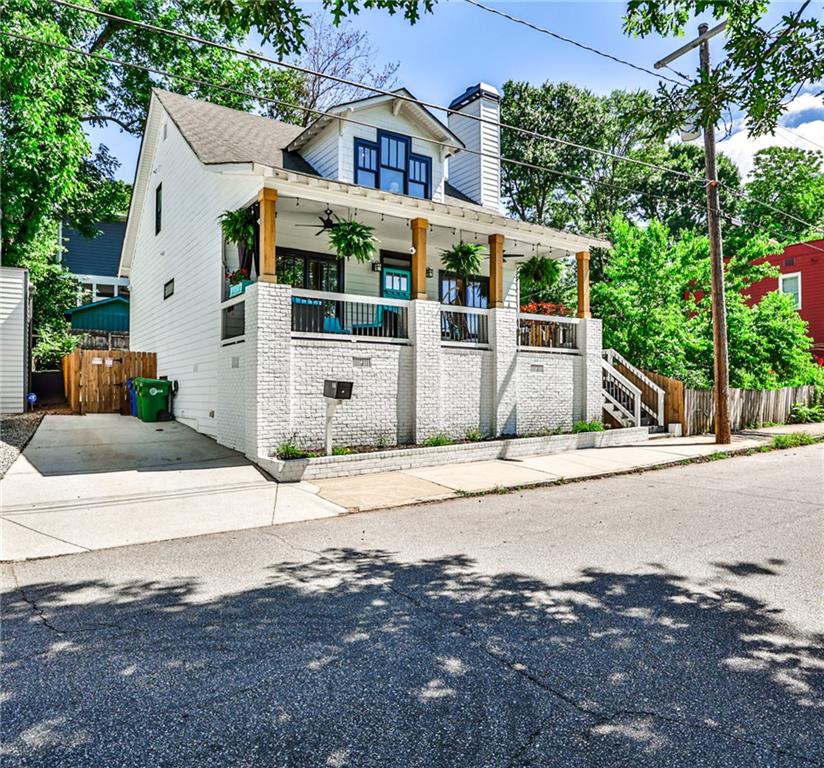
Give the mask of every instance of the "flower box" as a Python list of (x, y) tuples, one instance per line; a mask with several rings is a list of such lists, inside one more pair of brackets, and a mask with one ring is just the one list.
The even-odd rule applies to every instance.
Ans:
[(242, 280), (241, 282), (229, 285), (228, 297), (231, 298), (240, 295), (245, 292), (246, 288), (255, 282), (251, 280)]

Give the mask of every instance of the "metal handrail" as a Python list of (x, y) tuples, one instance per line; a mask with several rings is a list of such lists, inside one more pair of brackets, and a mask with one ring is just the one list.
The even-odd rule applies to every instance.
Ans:
[(331, 301), (401, 307), (408, 308), (410, 301), (379, 296), (370, 296), (342, 293), (321, 291), (306, 289), (292, 288), (292, 296), (303, 298), (308, 298), (331, 302)]

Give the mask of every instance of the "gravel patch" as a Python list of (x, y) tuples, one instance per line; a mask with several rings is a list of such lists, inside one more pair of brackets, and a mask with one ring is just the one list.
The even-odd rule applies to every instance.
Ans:
[(43, 417), (44, 413), (24, 413), (26, 414), (6, 415), (0, 417), (0, 478), (3, 477), (36, 431)]

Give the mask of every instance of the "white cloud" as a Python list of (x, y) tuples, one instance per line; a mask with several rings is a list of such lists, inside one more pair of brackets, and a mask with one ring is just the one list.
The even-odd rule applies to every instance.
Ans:
[(744, 123), (737, 122), (730, 137), (719, 142), (718, 151), (724, 154), (735, 162), (744, 178), (751, 172), (753, 165), (753, 158), (756, 152), (770, 146), (794, 147), (812, 150), (824, 148), (824, 97), (806, 93), (800, 95), (789, 104), (774, 134), (755, 137), (748, 137)]

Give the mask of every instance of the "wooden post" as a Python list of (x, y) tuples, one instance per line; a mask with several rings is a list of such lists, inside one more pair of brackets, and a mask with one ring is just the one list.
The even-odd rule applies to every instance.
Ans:
[(488, 237), (489, 249), (489, 308), (498, 308), (503, 306), (503, 254), (504, 236), (500, 234), (493, 234)]
[(586, 251), (576, 253), (577, 271), (577, 285), (578, 307), (577, 317), (582, 318), (591, 318), (590, 303), (590, 281), (589, 277), (590, 265), (590, 254)]
[(412, 286), (411, 299), (428, 299), (426, 277), (427, 255), (427, 234), (429, 223), (425, 218), (414, 218), (410, 223), (412, 234), (412, 243), (413, 251), (411, 260)]
[(270, 188), (262, 188), (259, 194), (259, 207), (260, 235), (259, 239), (260, 249), (259, 259), (260, 267), (260, 272), (258, 279), (265, 282), (277, 283), (276, 270), (276, 221), (277, 191)]

